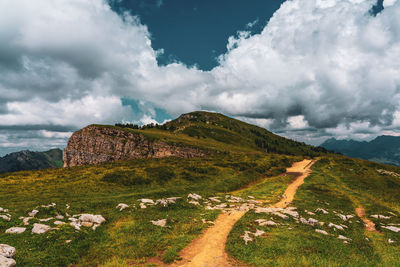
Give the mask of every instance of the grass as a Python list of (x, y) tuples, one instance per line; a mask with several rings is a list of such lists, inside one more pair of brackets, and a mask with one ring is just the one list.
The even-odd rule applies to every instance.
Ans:
[[(143, 198), (159, 199), (165, 197), (181, 197), (185, 199), (188, 193), (197, 193), (203, 196), (210, 196), (236, 190), (279, 172), (296, 159), (281, 155), (268, 155), (260, 153), (244, 154), (233, 153), (199, 159), (179, 159), (175, 158), (151, 159), (109, 163), (100, 165), (13, 173), (0, 175), (0, 207), (9, 209), (13, 219), (9, 222), (0, 219), (0, 243), (6, 243), (17, 248), (16, 260), (19, 266), (69, 266), (74, 263), (78, 266), (125, 266), (142, 264), (154, 258), (167, 263), (178, 258), (180, 250), (207, 227), (201, 220), (214, 220), (219, 212), (214, 210), (209, 210), (189, 204), (184, 200), (179, 200), (174, 204), (167, 207), (151, 206), (145, 209), (140, 209), (138, 199)], [(56, 208), (40, 208), (38, 219), (45, 218), (67, 212), (71, 215), (85, 213), (100, 214), (106, 218), (106, 223), (94, 231), (89, 228), (77, 231), (68, 225), (62, 226), (60, 230), (54, 230), (42, 235), (31, 234), (32, 224), (40, 221), (33, 219), (24, 234), (18, 235), (4, 234), (5, 230), (13, 226), (23, 226), (19, 217), (24, 216), (35, 207), (52, 203), (57, 203)], [(167, 227), (163, 228), (153, 225), (150, 220), (167, 219)], [(131, 207), (121, 212), (115, 208), (118, 203), (126, 203)], [(54, 220), (44, 223), (52, 226)], [(66, 209), (66, 204), (70, 204), (70, 209)]]
[[(326, 223), (322, 226), (314, 227), (298, 223), (292, 218), (284, 220), (272, 215), (249, 212), (236, 224), (228, 239), (227, 250), (234, 257), (254, 266), (288, 266), (292, 265), (301, 266), (398, 266), (400, 259), (400, 235), (385, 229), (379, 228), (381, 221), (374, 220), (381, 232), (380, 233), (366, 232), (362, 221), (357, 217), (344, 222), (333, 211), (344, 215), (355, 214), (355, 208), (362, 204), (366, 209), (367, 216), (374, 214), (381, 214), (388, 215), (390, 211), (398, 216), (384, 223), (400, 223), (398, 208), (400, 207), (400, 178), (380, 174), (375, 170), (385, 168), (400, 173), (400, 168), (385, 166), (365, 161), (346, 158), (339, 156), (327, 157), (314, 164), (312, 173), (298, 190), (293, 204), (298, 210), (301, 216), (307, 219), (310, 217)], [(246, 229), (255, 233), (255, 229), (265, 230), (266, 234), (258, 238), (253, 242), (245, 245), (241, 237)], [(277, 185), (266, 183), (264, 191), (259, 185), (246, 191), (248, 194), (271, 191), (276, 196), (275, 189)], [(275, 220), (283, 225), (275, 227), (261, 227), (254, 221), (261, 218)], [(318, 207), (329, 211), (329, 214), (308, 215), (306, 211), (315, 211)], [(326, 224), (330, 223), (346, 225), (348, 229), (335, 231)], [(347, 245), (337, 238), (339, 234), (352, 239)], [(330, 235), (326, 236), (315, 232), (316, 228), (327, 231)], [(396, 242), (392, 244), (387, 243), (389, 238)]]

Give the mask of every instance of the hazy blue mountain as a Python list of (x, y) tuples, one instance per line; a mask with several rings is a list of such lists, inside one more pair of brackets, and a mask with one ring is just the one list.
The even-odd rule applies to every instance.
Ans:
[(340, 153), (346, 156), (360, 158), (386, 164), (390, 164), (400, 166), (400, 137), (394, 136), (387, 136), (383, 135), (385, 136), (380, 136), (373, 140), (368, 142), (364, 141), (344, 140), (337, 140), (334, 138), (329, 139), (320, 145), (326, 149), (336, 152)]
[(34, 152), (27, 150), (11, 153), (3, 157), (0, 157), (0, 173), (19, 171), (26, 170), (36, 170), (41, 169), (61, 167), (63, 166), (62, 155), (62, 150), (58, 149), (53, 149), (43, 152)]

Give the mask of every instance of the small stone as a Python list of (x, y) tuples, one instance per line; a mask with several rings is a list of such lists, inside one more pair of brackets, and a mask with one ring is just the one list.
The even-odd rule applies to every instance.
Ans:
[(344, 232), (344, 228), (342, 226), (331, 223), (330, 224), (329, 222), (328, 227), (332, 228), (333, 227), (339, 230), (343, 230)]
[(5, 257), (0, 255), (0, 266), (3, 267), (12, 267), (16, 266), (16, 261), (13, 259)]
[(391, 226), (382, 226), (382, 228), (387, 229), (394, 232), (400, 232), (400, 228), (399, 227)]
[(60, 221), (56, 220), (58, 221), (54, 221), (54, 224), (57, 225), (62, 225), (67, 223)]
[(197, 201), (193, 200), (192, 200), (187, 203), (189, 203), (197, 206), (201, 204)]
[(388, 241), (389, 244), (395, 243), (395, 241), (394, 241), (389, 238)]
[(59, 214), (55, 217), (55, 218), (59, 220), (64, 219), (64, 216)]
[(91, 222), (97, 224), (101, 224), (106, 221), (103, 216), (99, 215), (85, 214), (81, 214), (79, 218), (79, 221), (84, 222)]
[(10, 221), (11, 219), (9, 216), (5, 215), (0, 215), (0, 219), (1, 218), (7, 221)]
[(122, 203), (119, 204), (115, 207), (120, 209), (120, 211), (122, 211), (127, 208), (129, 207), (129, 205)]
[(349, 240), (350, 242), (351, 239), (346, 237), (342, 235), (339, 235), (338, 238), (344, 240)]
[(47, 232), (52, 229), (51, 228), (51, 227), (47, 225), (35, 223), (33, 226), (32, 233), (37, 234), (42, 234)]
[(44, 219), (39, 219), (40, 222), (45, 222), (55, 219), (52, 217)]
[(67, 240), (64, 242), (68, 244), (69, 243), (73, 241), (71, 240)]
[(209, 197), (210, 200), (214, 202), (221, 203), (221, 200), (218, 199), (218, 197)]
[(34, 209), (33, 211), (32, 209), (32, 211), (28, 213), (29, 217), (35, 217), (36, 215), (39, 211)]
[(165, 219), (162, 219), (154, 221), (153, 220), (151, 221), (153, 225), (159, 226), (161, 227), (165, 227), (167, 220)]
[(153, 205), (156, 203), (151, 199), (140, 199), (137, 201), (141, 201), (141, 203), (149, 204)]
[(253, 235), (257, 237), (262, 235), (265, 234), (265, 231), (260, 230), (256, 229), (256, 231)]
[(390, 219), (391, 217), (391, 216), (377, 215), (371, 215), (370, 217), (378, 219)]
[(10, 258), (14, 257), (16, 253), (16, 249), (13, 247), (9, 245), (5, 244), (0, 244), (0, 255), (5, 257)]
[(258, 226), (274, 226), (279, 225), (275, 222), (270, 220), (262, 219), (258, 219), (254, 221), (256, 222), (260, 225)]
[(93, 223), (91, 222), (83, 221), (81, 224), (82, 226), (87, 227), (92, 227), (93, 225)]
[(8, 229), (4, 232), (6, 233), (11, 234), (20, 234), (24, 232), (25, 232), (26, 228), (24, 227), (12, 227)]
[(329, 235), (328, 234), (326, 231), (318, 229), (315, 229), (315, 232), (325, 235)]
[(147, 208), (145, 204), (144, 203), (140, 203), (140, 208), (142, 209), (146, 209)]
[(320, 208), (318, 208), (314, 211), (317, 213), (319, 213), (328, 214), (329, 212), (324, 209)]
[(245, 245), (249, 244), (247, 243), (253, 241), (253, 238), (252, 238), (248, 235), (252, 232), (246, 231), (245, 232), (243, 236), (241, 236), (243, 239), (245, 243)]
[(190, 193), (187, 198), (189, 199), (190, 198), (194, 200), (198, 200), (197, 201), (203, 198), (199, 195), (194, 193)]

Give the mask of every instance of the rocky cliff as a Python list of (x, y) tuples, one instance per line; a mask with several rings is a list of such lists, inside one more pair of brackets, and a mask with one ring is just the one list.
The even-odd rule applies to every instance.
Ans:
[(67, 146), (63, 152), (64, 167), (68, 167), (89, 164), (96, 164), (113, 161), (146, 158), (179, 157), (185, 158), (202, 157), (208, 153), (203, 150), (191, 147), (187, 147), (148, 138), (142, 134), (111, 127), (90, 125), (74, 133), (70, 138)]

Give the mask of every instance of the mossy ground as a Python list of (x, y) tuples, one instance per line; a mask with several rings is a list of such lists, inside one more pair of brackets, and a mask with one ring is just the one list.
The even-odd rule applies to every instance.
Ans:
[[(257, 214), (252, 211), (245, 215), (235, 226), (228, 239), (227, 250), (234, 257), (254, 266), (400, 266), (400, 233), (395, 233), (379, 227), (382, 223), (400, 223), (400, 178), (392, 176), (378, 174), (377, 169), (386, 169), (400, 173), (400, 168), (381, 165), (365, 161), (336, 156), (322, 159), (313, 166), (313, 171), (302, 186), (298, 190), (292, 205), (297, 208), (301, 216), (307, 219), (311, 217), (325, 223), (325, 225), (316, 227), (297, 223), (293, 218), (286, 220), (263, 213)], [(365, 207), (367, 216), (375, 214), (390, 215), (390, 213), (397, 215), (388, 220), (378, 220), (368, 217), (377, 224), (377, 229), (381, 232), (367, 232), (361, 220), (357, 217), (345, 222), (336, 215), (333, 211), (344, 215), (355, 214), (355, 208), (361, 205)], [(254, 233), (255, 229), (265, 230), (266, 234), (245, 245), (241, 237), (246, 229)], [(260, 218), (273, 220), (284, 225), (273, 227), (261, 227), (254, 221)], [(279, 185), (280, 181), (269, 183), (264, 183), (264, 192), (273, 191)], [(327, 223), (347, 225), (348, 229), (334, 231)], [(318, 207), (329, 211), (329, 214), (318, 213), (314, 215), (307, 214), (305, 210), (314, 212)], [(352, 239), (348, 244), (344, 244), (342, 240), (337, 238), (339, 234)], [(327, 236), (315, 232), (315, 228), (327, 231), (331, 235)], [(259, 192), (261, 188), (257, 188), (248, 190), (249, 194)], [(389, 238), (395, 242), (389, 245)]]
[[(208, 225), (202, 223), (202, 219), (214, 220), (219, 212), (214, 210), (209, 210), (186, 203), (186, 194), (194, 192), (203, 196), (210, 196), (239, 189), (267, 177), (279, 174), (297, 158), (279, 155), (268, 155), (260, 153), (236, 154), (197, 159), (179, 159), (175, 158), (153, 159), (109, 163), (101, 165), (14, 173), (0, 175), (0, 207), (9, 209), (13, 219), (9, 222), (0, 219), (0, 243), (6, 243), (17, 248), (16, 260), (19, 266), (68, 266), (72, 264), (79, 266), (124, 266), (142, 264), (153, 258), (166, 262), (170, 262), (177, 258), (179, 252)], [(18, 235), (4, 234), (5, 229), (14, 226), (24, 226), (19, 216), (24, 216), (35, 207), (52, 203), (57, 203), (56, 207), (48, 209), (41, 208), (37, 218), (46, 218), (61, 213), (78, 214), (82, 213), (101, 214), (107, 219), (106, 223), (94, 231), (88, 228), (78, 231), (67, 225), (42, 235), (31, 234), (32, 225), (37, 219), (32, 220), (25, 233)], [(163, 197), (180, 197), (185, 198), (168, 207), (150, 206), (145, 209), (140, 209), (138, 199), (145, 198), (158, 199)], [(150, 220), (167, 219), (167, 227), (163, 228), (153, 225)], [(121, 212), (115, 208), (118, 203), (126, 203), (132, 207)], [(54, 220), (44, 223), (51, 225)], [(66, 209), (66, 204), (70, 204), (70, 209)]]

